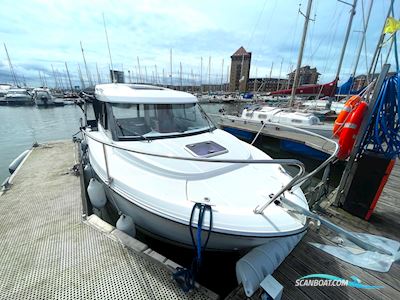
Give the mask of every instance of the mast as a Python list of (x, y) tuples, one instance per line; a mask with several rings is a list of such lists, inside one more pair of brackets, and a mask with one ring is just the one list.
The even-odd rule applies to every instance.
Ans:
[[(373, 0), (370, 0), (367, 17), (365, 21), (363, 17), (363, 28), (361, 41), (357, 52), (356, 61), (353, 70), (351, 74), (351, 77), (354, 77), (356, 72), (363, 46), (365, 42), (367, 28), (368, 28), (369, 21), (372, 8), (373, 4)], [(363, 6), (363, 1), (361, 1), (361, 2)]]
[(281, 77), (282, 67), (284, 59), (282, 58), (280, 66), (279, 76), (277, 86), (277, 92), (279, 89), (280, 85), (280, 81)]
[(200, 92), (203, 93), (202, 79), (203, 63), (203, 58), (201, 57), (200, 73)]
[(226, 88), (226, 92), (228, 90), (229, 82), (229, 73), (230, 69), (229, 65), (227, 65), (226, 80), (226, 85), (227, 83)]
[(308, 0), (307, 10), (303, 29), (303, 33), (300, 48), (298, 57), (297, 66), (295, 73), (293, 85), (292, 84), (291, 98), (289, 102), (289, 106), (293, 106), (294, 103), (295, 93), (297, 87), (299, 74), (302, 61), (303, 54), (306, 36), (307, 34), (308, 24), (310, 19), (310, 15), (312, 3), (312, 0)]
[(139, 58), (137, 55), (137, 62), (138, 68), (139, 82), (142, 82), (142, 80), (143, 82), (141, 73), (140, 64)]
[(395, 0), (391, 0), (387, 15), (381, 31), (380, 39), (379, 40), (374, 53), (373, 58), (371, 62), (370, 68), (367, 75), (367, 81), (371, 74), (373, 75), (375, 72), (376, 67), (380, 54), (381, 48), (385, 34), (384, 31), (386, 23), (386, 21), (390, 15), (391, 13), (394, 1)]
[(67, 74), (70, 87), (72, 93), (73, 89), (73, 88), (69, 72), (68, 67), (66, 61), (65, 64)]
[(182, 76), (182, 64), (180, 61), (180, 89), (181, 91), (183, 87)]
[(210, 81), (211, 77), (211, 56), (209, 56), (209, 60), (208, 73), (208, 92), (210, 92), (211, 84), (211, 79)]
[(93, 84), (88, 68), (85, 57), (83, 48), (81, 40), (80, 43), (83, 59), (84, 64), (86, 72), (87, 77), (89, 84), (89, 86), (93, 86)]
[(129, 83), (132, 83), (131, 78), (131, 72), (129, 69), (128, 71)]
[(102, 82), (100, 74), (98, 69), (98, 65), (96, 61), (96, 69), (98, 80), (99, 85), (101, 82)]
[(349, 37), (352, 24), (353, 18), (355, 14), (355, 10), (357, 2), (357, 0), (354, 0), (352, 5), (344, 1), (340, 0), (337, 0), (340, 2), (351, 6), (350, 16), (345, 37), (344, 42), (342, 49), (341, 54), (339, 61), (338, 67), (335, 78), (338, 80), (341, 69), (348, 40)]
[(157, 86), (159, 84), (158, 75), (157, 69), (157, 65), (155, 63), (155, 81)]
[(258, 68), (256, 68), (255, 74), (255, 78), (253, 86), (253, 94), (255, 94), (257, 89), (257, 78)]
[(147, 67), (145, 66), (144, 65), (145, 73), (145, 83), (149, 82), (148, 81), (147, 71)]
[(14, 85), (18, 86), (18, 82), (17, 77), (14, 70), (13, 66), (11, 62), (10, 56), (9, 56), (7, 48), (5, 43), (3, 43), (4, 45), (5, 50), (7, 57), (10, 69), (11, 74), (13, 78), (14, 84)]
[(54, 70), (54, 68), (52, 64), (51, 64), (53, 75), (55, 83), (55, 88), (58, 89), (58, 84), (56, 74)]
[(172, 89), (172, 81), (173, 83), (172, 74), (172, 47), (170, 50), (170, 85)]
[(82, 88), (83, 90), (85, 87), (85, 85), (82, 74), (79, 63), (78, 66), (78, 72)]
[(106, 25), (104, 14), (103, 12), (102, 16), (103, 18), (103, 22), (105, 33), (108, 49), (110, 62), (111, 68), (111, 79), (113, 83), (115, 82), (115, 78), (113, 65), (111, 53), (110, 48), (108, 36)]
[(44, 83), (42, 78), (40, 70), (38, 71), (39, 77), (39, 79), (42, 86), (44, 87)]
[(222, 59), (221, 75), (221, 93), (223, 90), (223, 80), (224, 66), (224, 59)]

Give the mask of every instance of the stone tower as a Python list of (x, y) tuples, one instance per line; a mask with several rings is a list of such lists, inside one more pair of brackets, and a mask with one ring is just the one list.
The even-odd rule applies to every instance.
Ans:
[(229, 91), (233, 92), (238, 91), (243, 92), (247, 91), (248, 86), (248, 82), (250, 71), (251, 56), (251, 52), (247, 52), (242, 46), (231, 56), (231, 65), (230, 76)]

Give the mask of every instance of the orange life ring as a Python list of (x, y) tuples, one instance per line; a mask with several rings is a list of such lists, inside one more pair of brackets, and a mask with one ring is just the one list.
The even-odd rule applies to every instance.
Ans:
[(352, 150), (363, 119), (364, 115), (368, 108), (368, 104), (363, 101), (359, 103), (356, 109), (351, 112), (342, 129), (339, 139), (339, 145), (340, 149), (337, 155), (338, 159), (343, 160), (350, 156)]
[(344, 107), (336, 119), (334, 124), (333, 131), (333, 136), (338, 137), (339, 137), (343, 128), (343, 123), (346, 122), (347, 117), (348, 119), (348, 114), (354, 110), (357, 105), (361, 102), (361, 97), (357, 95), (353, 95), (355, 96), (350, 97), (345, 104)]

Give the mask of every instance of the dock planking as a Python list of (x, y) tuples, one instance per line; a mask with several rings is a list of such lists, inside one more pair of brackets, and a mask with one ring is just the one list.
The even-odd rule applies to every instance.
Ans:
[(217, 295), (201, 287), (189, 294), (183, 292), (172, 278), (172, 269), (168, 267), (175, 264), (171, 261), (157, 258), (156, 252), (93, 215), (86, 220), (82, 220), (81, 193), (79, 178), (71, 172), (71, 168), (76, 162), (74, 158), (75, 148), (71, 141), (45, 144), (33, 149), (13, 177), (11, 189), (0, 195), (0, 299), (201, 299), (216, 299)]
[[(382, 273), (360, 268), (340, 260), (313, 247), (309, 242), (332, 244), (327, 236), (328, 232), (321, 228), (320, 233), (310, 230), (299, 244), (272, 275), (284, 286), (282, 299), (389, 299), (400, 299), (400, 266), (399, 262), (393, 264), (388, 273)], [(381, 195), (374, 212), (369, 221), (358, 218), (339, 208), (330, 207), (327, 211), (326, 217), (335, 223), (351, 231), (367, 233), (379, 235), (400, 241), (400, 163), (397, 161)], [(295, 287), (295, 280), (303, 276), (318, 273), (324, 273), (348, 279), (352, 276), (357, 276), (363, 284), (383, 286), (383, 289), (360, 289), (349, 287)], [(225, 299), (246, 299), (243, 289), (240, 285)], [(258, 291), (251, 299), (259, 299), (260, 291)]]

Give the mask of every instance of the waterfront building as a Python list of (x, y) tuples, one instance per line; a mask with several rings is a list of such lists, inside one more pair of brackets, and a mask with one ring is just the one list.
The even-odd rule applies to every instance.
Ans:
[(248, 90), (248, 83), (250, 71), (251, 57), (251, 52), (247, 52), (242, 46), (231, 56), (231, 64), (229, 92), (233, 92), (238, 91), (243, 92)]

